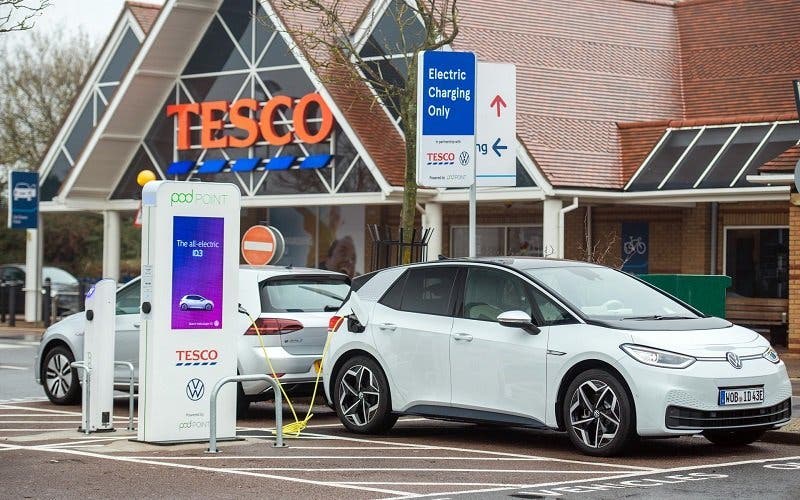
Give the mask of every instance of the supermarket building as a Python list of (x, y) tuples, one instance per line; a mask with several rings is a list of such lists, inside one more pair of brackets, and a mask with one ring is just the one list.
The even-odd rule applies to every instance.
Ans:
[[(637, 273), (728, 274), (734, 282), (728, 292), (728, 312), (800, 352), (800, 205), (793, 183), (800, 133), (791, 80), (800, 77), (800, 6), (795, 0), (465, 0), (459, 3), (460, 31), (453, 48), (477, 53), (479, 60), (514, 63), (517, 68), (517, 186), (478, 189), (478, 253), (482, 255), (534, 255), (597, 260)], [(139, 204), (138, 172), (149, 168), (160, 178), (235, 183), (242, 190), (242, 230), (265, 220), (282, 230), (288, 244), (283, 263), (327, 267), (359, 274), (370, 270), (371, 247), (366, 225), (398, 226), (403, 190), (404, 140), (396, 116), (374, 96), (368, 83), (351, 86), (324, 84), (291, 34), (299, 26), (311, 27), (316, 19), (288, 9), (279, 0), (167, 0), (163, 7), (127, 2), (40, 168), (41, 212), (90, 211), (104, 214), (104, 277), (119, 277), (120, 225), (129, 223)], [(406, 10), (404, 0), (344, 1), (342, 15), (362, 56), (392, 78), (405, 78), (400, 40), (418, 35), (420, 20)], [(428, 256), (467, 254), (467, 191), (459, 189), (419, 189), (420, 224), (434, 229)], [(28, 260), (37, 258), (33, 245), (28, 247)]]

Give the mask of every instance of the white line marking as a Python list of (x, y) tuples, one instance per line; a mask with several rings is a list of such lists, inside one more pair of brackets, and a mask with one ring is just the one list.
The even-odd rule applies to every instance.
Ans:
[[(63, 424), (81, 424), (81, 421), (66, 421), (44, 420), (0, 420), (0, 424), (19, 424), (40, 423)], [(47, 430), (46, 428), (42, 428), (42, 430)]]
[(0, 343), (0, 349), (18, 349), (28, 347), (24, 345), (15, 344), (12, 344)]
[[(434, 445), (419, 445), (412, 443), (404, 443), (408, 446), (445, 451), (452, 451), (464, 453), (484, 454), (488, 455), (530, 459), (535, 460), (550, 461), (604, 467), (619, 468), (631, 470), (650, 471), (658, 471), (662, 469), (649, 467), (617, 464), (612, 464), (597, 462), (562, 459), (541, 456), (529, 455), (465, 448), (440, 446)], [(334, 438), (348, 441), (390, 445), (395, 443), (389, 441), (376, 440), (337, 436)], [(323, 434), (307, 433), (310, 436), (328, 436)]]
[[(705, 464), (694, 466), (677, 467), (673, 468), (650, 471), (633, 471), (626, 473), (621, 473), (616, 476), (609, 476), (594, 478), (532, 484), (524, 487), (525, 489), (549, 487), (570, 484), (590, 483), (597, 481), (607, 481), (615, 479), (619, 479), (666, 474), (678, 472), (721, 467), (725, 467), (750, 464), (800, 459), (799, 455), (779, 458), (749, 460), (725, 463)], [(463, 491), (455, 491), (425, 494), (415, 494), (403, 497), (392, 497), (393, 500), (397, 500), (409, 498), (440, 497), (447, 495), (453, 495), (479, 493), (485, 493), (503, 491), (507, 491), (514, 488), (491, 488)]]
[(26, 371), (31, 369), (29, 367), (10, 365), (0, 365), (0, 369), (7, 369), (11, 370)]
[(0, 410), (7, 409), (19, 409), (23, 410), (43, 412), (48, 413), (52, 413), (66, 415), (81, 415), (81, 412), (70, 411), (62, 410), (55, 410), (44, 408), (40, 408), (7, 404), (0, 403)]
[(77, 430), (77, 427), (72, 427), (68, 428), (20, 428), (0, 429), (0, 432), (45, 432), (58, 431)]
[(580, 474), (584, 475), (591, 474), (620, 474), (616, 471), (572, 471), (537, 469), (528, 470), (520, 469), (483, 469), (461, 468), (334, 468), (312, 468), (300, 467), (296, 468), (286, 467), (259, 467), (247, 468), (233, 467), (232, 470), (251, 471), (296, 471), (301, 472), (305, 471), (310, 472), (358, 472), (362, 471), (369, 472), (435, 472), (468, 473), (480, 472), (497, 473), (520, 474)]
[[(443, 456), (362, 456), (316, 455), (312, 456), (304, 455), (296, 455), (294, 456), (188, 456), (178, 457), (170, 456), (158, 457), (159, 460), (223, 460), (227, 459), (234, 460), (254, 460), (258, 459), (271, 460), (437, 460), (460, 461), (526, 461), (541, 462), (542, 460), (534, 458), (487, 457), (465, 457)], [(136, 458), (135, 456), (125, 457), (126, 458)]]
[(379, 482), (344, 481), (340, 482), (330, 482), (337, 484), (362, 485), (376, 485), (409, 486), (488, 486), (512, 488), (520, 488), (525, 487), (525, 484), (517, 485), (502, 483), (459, 483), (437, 482)]
[(229, 469), (161, 462), (157, 460), (140, 459), (116, 456), (80, 450), (49, 448), (44, 448), (37, 446), (23, 447), (18, 448), (33, 451), (42, 451), (52, 453), (68, 454), (117, 461), (149, 465), (155, 465), (209, 472), (215, 472), (281, 480), (292, 482), (357, 490), (395, 495), (414, 495), (413, 493), (401, 491), (353, 485), (334, 483), (283, 476), (244, 471), (238, 471)]
[(71, 446), (87, 443), (110, 441), (127, 440), (132, 439), (133, 435), (127, 436), (113, 437), (97, 438), (84, 438), (84, 436), (73, 438), (69, 438), (77, 441), (73, 441), (58, 443), (54, 443), (39, 445), (40, 448), (63, 447), (73, 447)]

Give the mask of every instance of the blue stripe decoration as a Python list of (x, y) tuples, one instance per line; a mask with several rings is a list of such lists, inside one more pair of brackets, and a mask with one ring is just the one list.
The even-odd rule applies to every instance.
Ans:
[(317, 169), (325, 167), (329, 163), (333, 156), (329, 154), (320, 154), (318, 155), (313, 155), (309, 156), (300, 163), (299, 168), (302, 169)]
[(261, 162), (262, 158), (240, 158), (235, 161), (231, 167), (231, 171), (238, 172), (246, 172), (254, 170), (259, 163)]
[(269, 160), (269, 161), (266, 165), (266, 170), (284, 170), (289, 168), (294, 161), (295, 157), (293, 156), (278, 156)]
[(213, 159), (209, 160), (206, 160), (199, 168), (197, 172), (199, 174), (214, 174), (220, 172), (227, 164), (227, 160), (223, 159)]
[(178, 362), (174, 365), (177, 366), (213, 366), (217, 364), (216, 360), (213, 362)]
[(196, 161), (192, 160), (181, 160), (172, 162), (168, 168), (166, 174), (169, 175), (182, 175), (187, 174), (193, 167)]

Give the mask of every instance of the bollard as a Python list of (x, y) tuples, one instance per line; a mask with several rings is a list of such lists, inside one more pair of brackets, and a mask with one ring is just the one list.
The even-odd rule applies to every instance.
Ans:
[(78, 311), (85, 311), (85, 301), (87, 289), (86, 288), (86, 284), (84, 281), (80, 281), (78, 287), (79, 285), (78, 296), (79, 302), (79, 306)]
[(8, 309), (9, 313), (8, 324), (11, 328), (16, 326), (16, 293), (18, 285), (17, 282), (12, 282), (8, 288), (8, 305), (9, 305)]
[(6, 288), (7, 286), (5, 280), (0, 280), (0, 323), (6, 323), (6, 310), (8, 305)]
[(46, 278), (44, 282), (43, 291), (42, 312), (42, 316), (44, 323), (45, 329), (51, 325), (52, 307), (52, 298), (51, 294), (52, 284), (50, 278)]
[(91, 369), (86, 365), (84, 361), (75, 361), (70, 364), (70, 368), (82, 370), (82, 425), (84, 434), (90, 434), (89, 422), (90, 400), (90, 386), (89, 386), (91, 374)]

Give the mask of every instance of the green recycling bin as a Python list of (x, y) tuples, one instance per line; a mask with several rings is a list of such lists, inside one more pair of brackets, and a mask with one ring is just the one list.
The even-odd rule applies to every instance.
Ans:
[(698, 275), (666, 274), (648, 274), (639, 276), (641, 279), (653, 285), (691, 305), (705, 314), (722, 318), (725, 318), (725, 305), (726, 289), (731, 286), (732, 281), (730, 277), (725, 275)]

